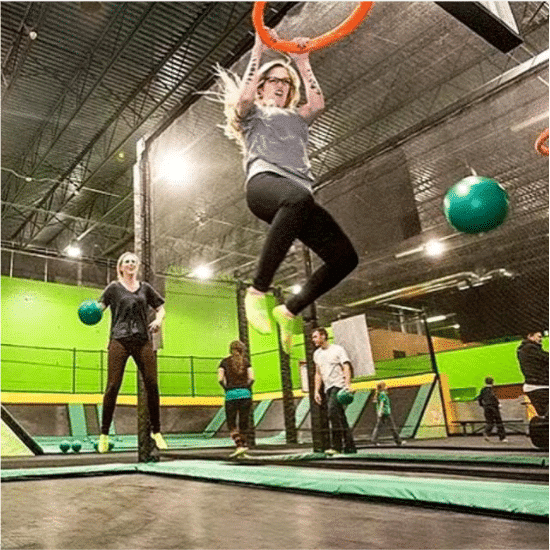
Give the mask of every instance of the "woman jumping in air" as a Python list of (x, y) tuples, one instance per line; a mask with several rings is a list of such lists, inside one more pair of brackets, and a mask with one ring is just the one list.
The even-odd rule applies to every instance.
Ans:
[[(299, 73), (283, 58), (260, 66), (262, 54), (267, 48), (257, 34), (247, 69), (242, 80), (231, 73), (219, 70), (224, 87), (225, 130), (227, 135), (238, 142), (242, 149), (246, 176), (246, 201), (252, 213), (270, 225), (253, 283), (248, 289), (245, 299), (246, 315), (251, 325), (261, 333), (270, 333), (271, 327), (265, 295), (271, 284), (276, 271), (284, 259), (294, 240), (298, 239), (316, 253), (325, 262), (312, 275), (299, 293), (292, 296), (283, 304), (273, 309), (273, 316), (280, 327), (284, 350), (290, 355), (294, 319), (304, 308), (336, 285), (357, 266), (358, 258), (351, 242), (329, 213), (315, 201), (312, 191), (314, 180), (307, 151), (309, 126), (324, 107), (323, 95), (310, 66), (309, 53), (289, 54), (294, 61)], [(307, 103), (298, 106), (300, 99), (300, 76), (304, 84)], [(302, 47), (308, 40), (304, 38), (297, 38), (293, 41)], [(269, 30), (272, 37), (277, 38), (274, 30)]]

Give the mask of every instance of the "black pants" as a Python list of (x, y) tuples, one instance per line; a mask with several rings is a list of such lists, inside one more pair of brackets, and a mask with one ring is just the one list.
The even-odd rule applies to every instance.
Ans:
[(228, 428), (231, 436), (238, 447), (243, 447), (247, 445), (247, 436), (249, 429), (249, 419), (252, 402), (252, 398), (239, 398), (241, 399), (226, 400), (225, 404), (226, 418)]
[(526, 393), (536, 411), (538, 416), (548, 416), (549, 398), (549, 389), (540, 389), (532, 391)]
[(103, 408), (101, 428), (101, 433), (107, 435), (112, 421), (118, 395), (127, 361), (130, 356), (134, 359), (143, 379), (146, 390), (152, 433), (160, 432), (160, 402), (157, 375), (157, 367), (156, 356), (150, 341), (122, 340), (111, 339), (108, 349), (108, 376), (107, 385), (103, 400)]
[(343, 405), (337, 401), (337, 393), (342, 388), (332, 387), (326, 393), (327, 400), (328, 416), (331, 427), (330, 433), (331, 444), (331, 448), (339, 452), (351, 452), (356, 450), (356, 448), (351, 429), (349, 427)]
[(358, 258), (351, 242), (328, 212), (315, 201), (312, 194), (304, 187), (299, 184), (273, 173), (266, 172), (255, 175), (248, 183), (246, 199), (252, 213), (271, 225), (263, 247), (256, 276), (252, 286), (265, 293), (269, 288), (277, 269), (284, 259), (294, 240), (298, 239), (317, 254), (325, 263), (312, 274), (299, 294), (292, 296), (285, 305), (292, 313), (297, 314), (316, 299), (336, 285), (358, 265)]
[(484, 408), (484, 413), (486, 421), (486, 425), (484, 431), (484, 435), (489, 435), (492, 431), (494, 426), (496, 425), (499, 438), (501, 440), (505, 439), (506, 435), (500, 412), (498, 406), (488, 406)]

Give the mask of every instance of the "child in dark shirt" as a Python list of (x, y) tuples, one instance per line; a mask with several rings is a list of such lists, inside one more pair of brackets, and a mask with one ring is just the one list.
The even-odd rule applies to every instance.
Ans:
[(499, 409), (500, 405), (499, 401), (494, 392), (493, 388), (494, 380), (490, 377), (485, 378), (485, 386), (481, 391), (477, 398), (479, 405), (483, 408), (486, 424), (484, 431), (484, 437), (486, 441), (489, 441), (489, 436), (494, 426), (496, 425), (499, 438), (501, 442), (507, 442), (505, 430)]

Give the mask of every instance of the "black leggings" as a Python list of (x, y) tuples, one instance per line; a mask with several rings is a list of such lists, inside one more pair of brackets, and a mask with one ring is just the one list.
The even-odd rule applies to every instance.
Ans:
[(248, 183), (246, 198), (249, 207), (253, 214), (271, 225), (262, 251), (256, 276), (252, 286), (265, 293), (269, 288), (276, 271), (296, 238), (313, 250), (325, 263), (314, 272), (299, 294), (292, 296), (286, 303), (287, 308), (294, 314), (298, 313), (345, 278), (358, 265), (358, 258), (351, 242), (329, 213), (315, 201), (311, 192), (301, 185), (286, 178), (270, 172), (266, 172), (255, 175)]
[(156, 433), (160, 431), (160, 402), (157, 375), (157, 365), (156, 356), (150, 341), (139, 341), (111, 339), (108, 349), (108, 375), (107, 386), (104, 396), (101, 429), (102, 434), (108, 435), (114, 412), (118, 395), (122, 381), (126, 363), (129, 357), (133, 357), (142, 375), (147, 395), (147, 401), (150, 417), (152, 432)]
[(226, 421), (231, 436), (237, 446), (242, 447), (247, 445), (247, 439), (249, 428), (249, 418), (252, 405), (252, 398), (239, 398), (241, 399), (229, 400), (225, 400)]

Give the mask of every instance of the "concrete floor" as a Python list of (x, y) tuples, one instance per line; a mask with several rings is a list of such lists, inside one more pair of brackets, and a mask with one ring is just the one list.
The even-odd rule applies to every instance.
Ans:
[(13, 482), (2, 483), (2, 549), (279, 549), (500, 549), (549, 549), (548, 524), (479, 516), (454, 512), (297, 494), (147, 475), (134, 474), (114, 476)]

